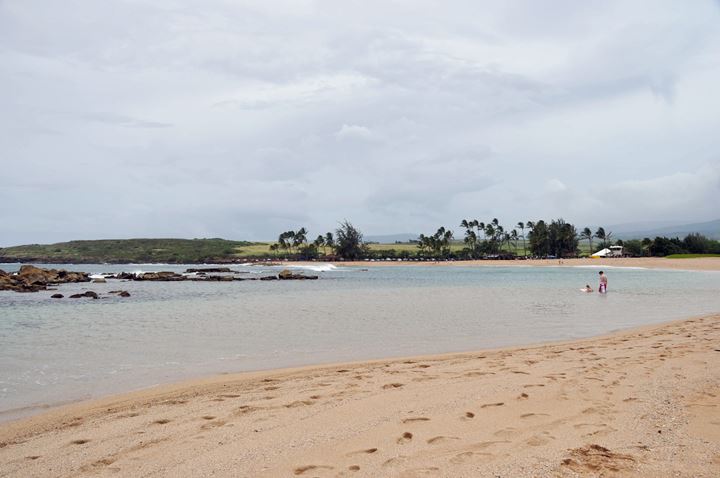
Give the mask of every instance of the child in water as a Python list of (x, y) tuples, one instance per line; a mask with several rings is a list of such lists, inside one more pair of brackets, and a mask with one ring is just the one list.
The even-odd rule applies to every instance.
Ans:
[(605, 276), (603, 271), (599, 271), (600, 280), (598, 292), (601, 293), (607, 293), (607, 276)]
[(583, 290), (582, 288), (581, 291), (588, 292), (593, 292), (593, 290), (588, 283)]

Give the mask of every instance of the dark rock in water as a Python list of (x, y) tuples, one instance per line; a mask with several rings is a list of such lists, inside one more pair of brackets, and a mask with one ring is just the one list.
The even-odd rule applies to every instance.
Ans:
[(312, 276), (294, 273), (287, 269), (283, 269), (278, 275), (279, 280), (314, 280), (318, 279), (318, 276)]
[(120, 290), (113, 290), (115, 291), (110, 291), (107, 293), (112, 294), (116, 294), (120, 297), (130, 297), (130, 293), (128, 291)]
[(128, 280), (134, 280), (135, 278), (135, 274), (131, 273), (123, 272), (120, 273), (115, 275), (115, 278), (119, 279)]
[[(278, 277), (276, 276), (265, 276), (258, 279), (262, 281), (265, 281), (278, 280)], [(250, 280), (259, 280), (254, 278)]]
[(67, 270), (45, 269), (40, 268), (30, 265), (23, 265), (17, 273), (13, 274), (9, 274), (0, 270), (0, 290), (12, 290), (20, 292), (33, 292), (47, 289), (48, 285), (53, 284), (83, 282), (89, 282), (90, 280), (88, 273), (65, 271)]
[(99, 298), (98, 294), (93, 291), (87, 291), (81, 294), (74, 294), (68, 297), (73, 298), (82, 298), (86, 297), (90, 298), (97, 299)]
[(162, 271), (160, 272), (148, 272), (134, 276), (134, 280), (139, 281), (182, 281), (187, 280), (186, 276), (169, 271)]
[(208, 275), (202, 274), (197, 277), (190, 277), (186, 280), (201, 282), (208, 282), (206, 281), (215, 282), (220, 282), (225, 281), (229, 282), (234, 280), (234, 276), (226, 276)]
[(186, 273), (229, 273), (234, 272), (230, 268), (224, 267), (219, 267), (215, 268), (190, 268), (186, 270)]
[(58, 293), (51, 295), (51, 298), (56, 299), (60, 299), (64, 297), (64, 295), (59, 293)]

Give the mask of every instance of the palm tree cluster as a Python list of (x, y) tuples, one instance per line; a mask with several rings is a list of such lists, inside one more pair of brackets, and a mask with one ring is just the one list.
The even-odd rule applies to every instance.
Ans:
[(585, 227), (578, 237), (582, 240), (587, 240), (588, 242), (590, 252), (592, 255), (593, 249), (593, 238), (596, 238), (602, 240), (600, 248), (604, 248), (612, 244), (612, 240), (613, 232), (606, 232), (603, 227), (599, 227), (594, 234), (589, 227)]
[[(529, 253), (535, 257), (572, 257), (578, 255), (578, 240), (587, 240), (592, 253), (593, 238), (601, 239), (602, 248), (612, 243), (612, 232), (607, 232), (600, 226), (595, 233), (586, 226), (579, 235), (574, 225), (567, 222), (560, 218), (547, 223), (543, 220), (520, 222), (510, 229), (506, 229), (496, 217), (486, 223), (475, 219), (463, 219), (459, 226), (465, 229), (463, 240), (465, 247), (460, 251), (451, 251), (451, 245), (454, 239), (452, 230), (441, 226), (434, 234), (428, 235), (420, 234), (417, 240), (417, 258), (461, 258), (470, 259), (514, 256), (519, 249), (519, 242), (522, 238), (522, 254), (525, 258)], [(348, 221), (343, 221), (334, 233), (328, 232), (324, 235), (320, 235), (310, 244), (307, 239), (308, 231), (303, 227), (296, 231), (290, 230), (279, 235), (277, 243), (271, 245), (270, 250), (274, 252), (280, 251), (302, 259), (312, 259), (321, 256), (352, 260), (375, 256), (380, 257), (410, 257), (409, 251), (403, 251), (399, 254), (393, 249), (371, 252), (364, 242), (362, 233)]]
[(307, 231), (303, 226), (297, 231), (291, 230), (284, 232), (279, 235), (277, 243), (271, 245), (269, 250), (274, 251), (281, 250), (291, 254), (298, 251), (303, 246), (307, 244)]
[[(499, 222), (498, 218), (494, 218), (486, 224), (475, 219), (463, 219), (460, 224), (460, 227), (464, 228), (465, 232), (463, 241), (466, 245), (466, 253), (472, 258), (477, 258), (484, 254), (496, 254), (503, 251), (503, 248), (507, 246), (509, 252), (512, 248), (513, 244), (517, 245), (518, 239), (523, 238), (523, 249), (525, 254), (525, 223), (519, 222), (516, 226), (508, 232)], [(519, 235), (517, 229), (522, 230)]]
[(418, 239), (418, 247), (422, 253), (428, 253), (434, 255), (450, 255), (450, 244), (453, 238), (453, 233), (451, 230), (440, 227), (435, 234), (428, 236), (421, 234)]
[(324, 235), (320, 235), (310, 244), (307, 240), (308, 230), (303, 227), (296, 231), (290, 230), (280, 234), (277, 241), (269, 246), (270, 251), (275, 252), (281, 251), (301, 259), (313, 259), (317, 257), (321, 248), (324, 256), (328, 257), (328, 249), (331, 255), (344, 259), (354, 259), (361, 258), (367, 251), (361, 232), (346, 220), (338, 226), (335, 235), (329, 231)]
[(312, 244), (318, 251), (321, 247), (323, 250), (323, 255), (327, 255), (327, 247), (332, 251), (335, 246), (335, 240), (332, 232), (328, 232), (324, 235), (319, 235)]

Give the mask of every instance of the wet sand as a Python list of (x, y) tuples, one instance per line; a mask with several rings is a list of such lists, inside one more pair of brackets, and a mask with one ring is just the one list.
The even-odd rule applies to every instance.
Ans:
[(720, 316), (715, 315), (632, 330), (586, 340), (459, 354), (420, 357), (220, 376), (66, 406), (35, 417), (0, 425), (0, 476), (319, 476), (473, 477), (480, 476), (662, 476), (705, 477), (720, 476)]
[[(477, 267), (520, 266), (572, 267), (583, 266), (624, 267), (636, 267), (656, 269), (690, 270), (709, 271), (720, 271), (720, 257), (714, 257), (683, 259), (673, 259), (657, 257), (647, 257), (645, 258), (620, 258), (592, 259), (588, 258), (568, 259), (491, 260), (440, 261), (436, 262), (430, 261), (419, 262), (409, 261), (405, 262), (385, 261), (349, 261), (332, 263), (338, 266), (358, 266), (362, 267), (377, 266), (446, 266)], [(299, 264), (299, 262), (286, 262), (286, 265)], [(314, 264), (311, 262), (300, 262), (301, 264)]]

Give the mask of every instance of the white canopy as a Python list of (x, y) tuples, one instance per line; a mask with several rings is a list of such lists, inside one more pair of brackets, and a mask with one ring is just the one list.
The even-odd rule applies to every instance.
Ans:
[(591, 257), (605, 257), (611, 254), (611, 250), (607, 248), (605, 248), (591, 255)]

